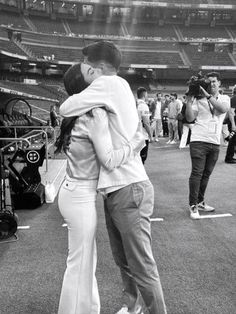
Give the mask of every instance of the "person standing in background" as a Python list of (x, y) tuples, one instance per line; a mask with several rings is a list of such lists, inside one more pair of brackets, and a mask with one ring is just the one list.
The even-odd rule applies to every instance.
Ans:
[(234, 158), (236, 143), (236, 84), (233, 88), (233, 94), (230, 101), (231, 107), (228, 113), (229, 123), (229, 129), (230, 133), (227, 139), (228, 139), (228, 145), (225, 158), (225, 163), (234, 164), (236, 164), (236, 158)]
[(153, 141), (153, 136), (150, 121), (150, 112), (149, 108), (147, 104), (148, 98), (147, 90), (143, 87), (139, 87), (137, 90), (137, 108), (140, 120), (141, 120), (143, 127), (143, 132), (145, 139), (145, 147), (141, 150), (140, 154), (143, 164), (144, 164), (146, 160), (148, 155), (148, 151), (149, 143)]
[(162, 108), (162, 114), (164, 110), (168, 109), (168, 106), (171, 101), (170, 96), (171, 95), (167, 94), (164, 96), (164, 100)]
[(52, 127), (55, 128), (55, 127), (60, 125), (59, 120), (59, 119), (58, 115), (56, 111), (56, 107), (55, 105), (51, 105), (50, 108), (50, 122)]
[(162, 120), (161, 116), (162, 104), (161, 99), (162, 101), (162, 95), (161, 93), (157, 93), (156, 95), (157, 97), (155, 103), (155, 109), (153, 117), (154, 126), (153, 127), (155, 126), (154, 132), (155, 132), (154, 140), (157, 142), (160, 140), (158, 138), (162, 132)]
[(186, 109), (185, 113), (187, 121), (191, 122), (195, 120), (192, 130), (190, 142), (190, 152), (192, 167), (191, 173), (189, 179), (189, 203), (190, 219), (200, 219), (199, 211), (208, 212), (214, 211), (215, 208), (206, 204), (205, 199), (205, 193), (210, 176), (218, 159), (220, 147), (220, 141), (223, 123), (226, 113), (230, 107), (230, 98), (226, 95), (219, 94), (219, 88), (221, 83), (219, 74), (216, 72), (212, 72), (207, 74), (210, 84), (209, 92), (199, 85), (200, 91), (199, 95), (193, 96), (188, 95), (186, 98)]
[(169, 137), (169, 142), (168, 140), (167, 144), (173, 144), (177, 143), (178, 137), (178, 122), (177, 117), (178, 115), (181, 111), (182, 106), (182, 102), (178, 99), (178, 97), (176, 93), (172, 93), (170, 97), (171, 101), (168, 106), (168, 119)]

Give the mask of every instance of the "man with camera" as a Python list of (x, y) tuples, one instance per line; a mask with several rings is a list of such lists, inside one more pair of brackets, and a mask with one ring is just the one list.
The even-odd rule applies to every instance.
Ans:
[(235, 149), (236, 143), (236, 114), (235, 116), (236, 110), (236, 84), (233, 89), (233, 95), (230, 101), (231, 107), (228, 113), (229, 124), (230, 134), (227, 139), (228, 141), (228, 145), (225, 158), (225, 162), (228, 163), (232, 164), (236, 164), (236, 158), (234, 158)]
[(190, 218), (195, 219), (200, 219), (199, 211), (210, 212), (214, 211), (214, 208), (206, 204), (204, 198), (206, 189), (208, 184), (209, 178), (214, 168), (219, 156), (220, 141), (223, 122), (225, 116), (230, 107), (230, 98), (226, 95), (219, 94), (220, 83), (220, 75), (216, 72), (211, 72), (206, 75), (206, 77), (192, 77), (189, 82), (189, 89), (186, 95), (186, 118), (188, 122), (195, 120), (195, 121), (192, 131), (190, 143), (190, 153), (192, 165), (192, 169), (189, 180), (189, 202)]

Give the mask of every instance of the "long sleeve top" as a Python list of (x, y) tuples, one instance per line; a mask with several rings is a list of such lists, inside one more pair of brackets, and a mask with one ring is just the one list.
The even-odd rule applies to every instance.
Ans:
[(98, 179), (99, 175), (100, 163), (108, 172), (115, 168), (126, 162), (128, 158), (134, 158), (135, 154), (139, 152), (139, 144), (135, 138), (131, 142), (124, 145), (119, 149), (114, 150), (113, 147), (108, 124), (108, 116), (106, 111), (100, 107), (92, 110), (92, 115), (84, 114), (77, 119), (74, 128), (72, 129), (70, 143), (67, 153), (67, 167), (66, 171), (68, 176), (72, 179), (87, 180), (93, 180)]
[[(93, 81), (90, 86), (80, 93), (69, 97), (60, 107), (60, 114), (63, 116), (80, 116), (93, 108), (100, 107), (105, 107), (108, 113), (109, 128), (114, 149), (120, 149), (123, 145), (127, 145), (135, 133), (138, 127), (139, 119), (136, 107), (135, 99), (128, 83), (123, 79), (115, 75), (110, 76), (102, 76)], [(132, 183), (147, 180), (148, 178), (139, 154), (135, 154), (134, 158), (128, 158), (127, 162), (112, 170), (108, 170), (102, 165), (100, 165), (98, 189), (106, 193), (119, 189), (124, 186), (128, 185)]]

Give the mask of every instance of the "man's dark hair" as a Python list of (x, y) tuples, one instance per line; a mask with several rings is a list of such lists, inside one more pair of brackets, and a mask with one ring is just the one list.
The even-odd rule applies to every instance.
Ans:
[(205, 75), (209, 78), (210, 77), (216, 77), (218, 81), (221, 81), (221, 78), (219, 73), (217, 72), (210, 72)]
[(120, 66), (122, 58), (122, 55), (120, 51), (113, 42), (109, 41), (99, 41), (90, 44), (82, 49), (82, 51), (83, 55), (87, 57), (89, 62), (95, 62), (104, 61), (108, 63), (118, 70)]
[(170, 95), (174, 97), (175, 97), (176, 100), (178, 98), (178, 95), (175, 93), (171, 93)]
[(138, 99), (142, 98), (144, 93), (147, 92), (146, 88), (142, 87), (139, 87), (137, 90), (137, 97)]

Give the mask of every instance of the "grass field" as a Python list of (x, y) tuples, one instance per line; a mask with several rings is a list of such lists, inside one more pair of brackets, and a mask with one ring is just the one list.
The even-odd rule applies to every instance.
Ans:
[[(155, 206), (153, 218), (163, 218), (163, 221), (152, 221), (153, 250), (159, 271), (169, 314), (236, 314), (236, 308), (236, 227), (236, 195), (235, 190), (236, 166), (224, 163), (225, 148), (221, 149), (219, 160), (210, 180), (206, 196), (206, 201), (217, 208), (215, 214), (232, 214), (228, 217), (203, 219), (195, 222), (189, 218), (188, 207), (188, 179), (190, 171), (190, 161), (188, 149), (179, 150), (176, 145), (170, 146), (165, 145), (166, 139), (162, 139), (159, 143), (150, 144), (149, 156), (145, 166), (148, 174), (155, 188)], [(53, 204), (44, 204), (41, 208), (30, 211), (22, 210), (17, 212), (19, 219), (19, 225), (30, 226), (27, 230), (18, 230), (18, 241), (9, 243), (0, 243), (0, 314), (56, 314), (67, 253), (67, 229), (62, 227), (63, 221), (57, 209), (57, 201)], [(112, 258), (105, 224), (101, 197), (98, 197), (98, 214), (99, 218), (97, 235), (98, 255), (97, 275), (102, 306), (101, 314), (113, 314), (119, 309), (122, 303), (122, 287), (119, 272)]]

